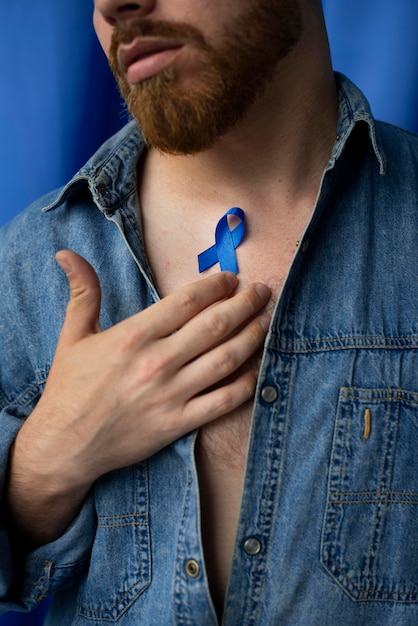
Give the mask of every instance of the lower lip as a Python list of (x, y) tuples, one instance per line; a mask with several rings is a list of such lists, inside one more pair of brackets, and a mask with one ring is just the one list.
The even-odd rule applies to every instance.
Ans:
[(168, 68), (172, 63), (174, 59), (178, 54), (179, 48), (173, 48), (160, 51), (147, 57), (145, 57), (131, 64), (128, 68), (126, 74), (126, 78), (130, 84), (136, 84), (141, 82), (158, 74)]

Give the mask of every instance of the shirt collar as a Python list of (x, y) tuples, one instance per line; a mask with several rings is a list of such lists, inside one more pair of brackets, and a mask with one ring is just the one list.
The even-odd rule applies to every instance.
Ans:
[(367, 125), (370, 142), (379, 165), (380, 174), (384, 175), (386, 170), (386, 158), (378, 128), (371, 112), (369, 104), (362, 92), (347, 77), (337, 72), (335, 75), (337, 83), (339, 96), (339, 121), (337, 131), (337, 140), (334, 146), (331, 160), (336, 161), (342, 153), (349, 137), (356, 126), (362, 123)]
[(52, 210), (68, 199), (82, 188), (88, 188), (95, 203), (102, 212), (108, 215), (115, 211), (129, 195), (136, 193), (137, 183), (137, 164), (141, 154), (145, 148), (145, 144), (141, 136), (135, 121), (131, 121), (116, 134), (106, 141), (99, 149), (63, 188), (57, 191), (57, 195), (44, 207), (43, 211)]
[[(136, 193), (137, 181), (136, 172), (138, 160), (145, 146), (135, 121), (131, 121), (121, 131), (104, 143), (101, 147), (70, 181), (67, 185), (57, 192), (56, 196), (42, 211), (49, 211), (59, 205), (82, 187), (88, 186), (95, 204), (106, 214), (110, 214), (116, 210), (130, 194)], [(339, 121), (337, 131), (337, 140), (334, 145), (329, 166), (333, 166), (342, 153), (349, 137), (357, 124), (364, 123), (368, 126), (368, 135), (380, 168), (380, 173), (385, 174), (386, 160), (379, 133), (368, 103), (362, 92), (344, 75), (335, 73), (339, 95)]]

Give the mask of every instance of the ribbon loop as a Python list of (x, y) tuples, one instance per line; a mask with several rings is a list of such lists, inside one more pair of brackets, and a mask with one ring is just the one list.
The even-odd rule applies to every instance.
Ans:
[[(238, 265), (235, 250), (243, 240), (245, 233), (245, 214), (243, 210), (237, 207), (233, 207), (226, 212), (219, 221), (216, 227), (215, 234), (215, 244), (200, 254), (198, 256), (199, 273), (203, 272), (219, 262), (221, 271), (230, 271), (238, 275)], [(228, 215), (234, 215), (242, 220), (231, 232), (228, 222)]]

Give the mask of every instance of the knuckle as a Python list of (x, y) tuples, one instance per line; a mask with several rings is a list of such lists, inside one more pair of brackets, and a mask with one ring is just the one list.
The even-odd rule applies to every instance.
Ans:
[(216, 406), (214, 407), (216, 415), (224, 415), (232, 411), (235, 407), (235, 397), (232, 391), (229, 387), (224, 387), (217, 395), (216, 402)]
[(153, 382), (158, 383), (166, 379), (172, 369), (173, 360), (169, 351), (164, 349), (162, 345), (154, 346), (143, 346), (139, 334), (127, 333), (117, 335), (117, 341), (113, 343), (114, 348), (112, 358), (117, 367), (128, 375), (129, 371), (134, 386), (142, 386)]
[(236, 382), (219, 389), (219, 393), (217, 394), (215, 411), (217, 415), (225, 415), (237, 408), (238, 406), (251, 399), (253, 396), (255, 388), (255, 378), (248, 376), (244, 376), (243, 378)]
[(250, 346), (254, 349), (258, 347), (264, 342), (265, 334), (260, 324), (254, 323), (247, 328), (247, 332), (249, 337)]
[(131, 323), (131, 320), (127, 320), (110, 329), (113, 335), (114, 344), (117, 346), (118, 353), (122, 356), (127, 358), (131, 355), (134, 355), (148, 349), (151, 344), (152, 339), (149, 327), (147, 324), (141, 325)]
[(206, 322), (206, 329), (208, 333), (212, 336), (216, 338), (220, 338), (224, 336), (230, 331), (229, 324), (227, 317), (223, 314), (219, 312), (212, 310)]
[(119, 336), (117, 337), (118, 343), (117, 342), (118, 347), (118, 351), (121, 356), (124, 356), (133, 352), (137, 349), (138, 343), (138, 337), (133, 335), (133, 333), (129, 333), (123, 332), (125, 333), (119, 333)]
[(100, 297), (100, 287), (97, 283), (92, 285), (83, 283), (83, 282), (74, 280), (70, 285), (70, 297), (69, 304), (76, 304), (80, 301), (88, 300), (89, 301), (93, 298)]
[(216, 362), (216, 370), (220, 375), (224, 376), (229, 374), (235, 371), (239, 364), (236, 355), (229, 349), (225, 347), (219, 348), (219, 354), (218, 358)]
[(243, 380), (241, 384), (242, 388), (242, 393), (244, 397), (245, 401), (251, 398), (254, 394), (256, 386), (256, 378), (255, 376), (247, 375)]
[(180, 308), (185, 311), (186, 314), (193, 315), (199, 312), (202, 308), (201, 299), (198, 294), (194, 291), (185, 291), (178, 295), (180, 299), (179, 304)]
[(183, 421), (180, 414), (175, 411), (167, 415), (165, 415), (163, 423), (161, 425), (160, 430), (164, 440), (172, 441), (178, 438), (182, 431)]
[(165, 378), (167, 373), (169, 370), (169, 358), (163, 353), (156, 354), (153, 354), (144, 359), (140, 366), (138, 368), (138, 382), (141, 383), (152, 381), (160, 381)]

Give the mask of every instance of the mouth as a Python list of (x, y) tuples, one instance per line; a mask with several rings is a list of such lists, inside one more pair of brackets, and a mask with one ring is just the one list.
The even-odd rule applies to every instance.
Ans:
[(118, 51), (118, 60), (120, 68), (126, 77), (129, 83), (136, 84), (159, 73), (168, 67), (177, 55), (183, 44), (176, 41), (149, 38), (147, 39), (135, 40), (132, 44), (126, 45), (122, 44)]

